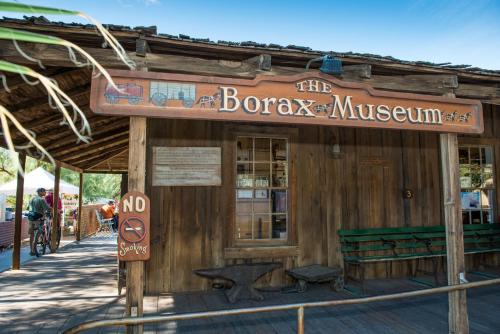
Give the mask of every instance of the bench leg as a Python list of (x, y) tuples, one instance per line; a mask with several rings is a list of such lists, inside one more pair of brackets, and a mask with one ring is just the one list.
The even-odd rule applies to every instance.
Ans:
[(392, 275), (392, 261), (387, 261), (386, 264), (386, 278), (390, 278)]
[(408, 263), (408, 270), (407, 274), (411, 277), (414, 277), (413, 272), (413, 260), (409, 260)]
[(344, 281), (346, 285), (347, 283), (349, 278), (348, 274), (349, 276), (349, 263), (348, 263), (344, 261)]
[(435, 257), (432, 258), (433, 266), (433, 273), (436, 286), (439, 286), (438, 268), (438, 259)]
[(420, 258), (417, 258), (416, 260), (415, 269), (413, 274), (413, 278), (414, 276), (415, 278), (420, 270), (419, 267), (420, 269)]
[(360, 271), (360, 275), (361, 287), (363, 295), (365, 295), (365, 268), (364, 264), (360, 264), (359, 267)]

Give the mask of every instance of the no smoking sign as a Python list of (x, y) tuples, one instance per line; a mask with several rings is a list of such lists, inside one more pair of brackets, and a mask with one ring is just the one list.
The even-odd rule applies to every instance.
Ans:
[(150, 202), (148, 197), (144, 194), (140, 192), (129, 192), (121, 199), (119, 210), (119, 217), (118, 256), (120, 261), (144, 261), (149, 259), (150, 255)]

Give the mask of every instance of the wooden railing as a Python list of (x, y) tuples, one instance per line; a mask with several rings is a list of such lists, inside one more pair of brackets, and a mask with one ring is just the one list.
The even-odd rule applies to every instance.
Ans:
[(103, 327), (141, 325), (155, 323), (213, 317), (259, 313), (290, 310), (297, 310), (297, 333), (304, 334), (304, 325), (305, 309), (309, 308), (361, 304), (423, 296), (454, 291), (500, 284), (500, 278), (456, 285), (445, 286), (429, 289), (406, 292), (362, 298), (314, 302), (290, 304), (249, 308), (191, 313), (169, 315), (165, 316), (132, 317), (92, 321), (77, 325), (65, 331), (64, 334), (69, 334), (78, 333), (85, 330)]

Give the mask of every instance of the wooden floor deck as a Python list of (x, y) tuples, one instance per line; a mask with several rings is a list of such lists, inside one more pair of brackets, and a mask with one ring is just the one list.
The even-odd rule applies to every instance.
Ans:
[[(114, 239), (97, 237), (88, 239), (68, 246), (59, 253), (49, 255), (28, 263), (22, 271), (16, 272), (9, 271), (0, 273), (0, 333), (56, 333), (84, 321), (123, 317), (124, 299), (116, 296), (115, 276), (116, 272), (116, 245)], [(435, 295), (405, 300), (352, 306), (305, 309), (305, 333), (447, 333), (447, 295)], [(146, 315), (155, 315), (271, 305), (322, 300), (354, 298), (359, 297), (361, 293), (357, 284), (348, 284), (348, 290), (338, 293), (330, 291), (326, 285), (312, 285), (306, 293), (265, 292), (265, 302), (244, 301), (233, 305), (227, 303), (222, 291), (218, 290), (202, 293), (165, 294), (158, 296), (146, 296), (144, 306)], [(145, 333), (292, 333), (296, 330), (296, 311), (288, 311), (175, 322), (150, 325), (145, 327)], [(471, 290), (468, 294), (469, 317), (471, 333), (500, 333), (500, 286)], [(429, 288), (425, 284), (414, 282), (407, 279), (381, 279), (366, 281), (367, 296)], [(116, 327), (90, 331), (87, 333), (123, 333), (123, 328)], [(485, 276), (469, 274), (468, 278), (472, 281), (486, 279)], [(500, 270), (488, 272), (500, 277)], [(432, 282), (430, 276), (427, 281)]]

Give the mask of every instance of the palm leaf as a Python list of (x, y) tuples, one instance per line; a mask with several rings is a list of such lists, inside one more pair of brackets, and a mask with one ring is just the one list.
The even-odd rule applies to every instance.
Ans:
[[(19, 74), (23, 76), (29, 76), (38, 80), (43, 85), (56, 105), (58, 110), (62, 113), (65, 121), (80, 140), (87, 143), (89, 142), (90, 126), (83, 112), (53, 81), (27, 67), (0, 60), (0, 71), (4, 71)], [(82, 123), (82, 128), (78, 130), (75, 124), (77, 116), (80, 116)], [(72, 107), (74, 115), (75, 116), (71, 117), (66, 107), (68, 104)]]
[[(70, 51), (70, 57), (77, 66), (85, 66), (74, 58), (71, 49), (75, 49), (86, 58), (88, 62), (98, 69), (115, 89), (119, 90), (109, 74), (91, 55), (73, 43), (57, 37), (46, 35), (20, 30), (0, 27), (0, 39), (4, 39), (18, 41), (59, 45), (67, 47)], [(23, 56), (28, 57), (29, 60), (34, 61), (39, 61), (27, 55), (18, 48), (18, 50)], [(16, 43), (16, 47), (18, 47)]]
[(19, 12), (25, 13), (42, 14), (66, 15), (77, 15), (80, 13), (77, 11), (67, 10), (48, 7), (31, 5), (24, 4), (11, 2), (0, 1), (0, 11)]
[(130, 69), (135, 69), (135, 62), (129, 58), (126, 52), (120, 44), (102, 25), (102, 24), (90, 16), (82, 12), (41, 6), (36, 6), (17, 3), (0, 1), (0, 11), (19, 12), (34, 14), (43, 14), (66, 15), (75, 15), (84, 18), (96, 26), (96, 27), (110, 47), (115, 51), (119, 59), (121, 59)]
[(64, 45), (63, 43), (65, 40), (52, 36), (39, 34), (21, 30), (13, 29), (2, 27), (0, 27), (0, 39), (14, 40), (19, 41), (38, 43), (51, 44)]

